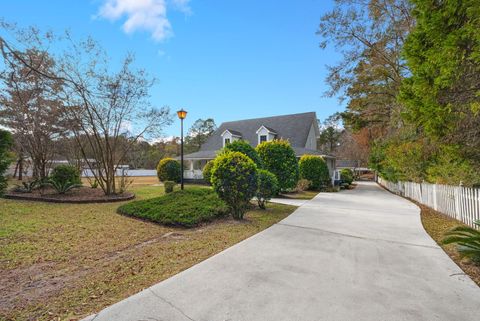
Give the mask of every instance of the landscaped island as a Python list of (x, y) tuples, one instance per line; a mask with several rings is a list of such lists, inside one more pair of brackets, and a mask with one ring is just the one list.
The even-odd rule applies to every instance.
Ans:
[[(296, 207), (270, 203), (266, 210), (248, 209), (242, 223), (223, 215), (218, 211), (214, 221), (206, 225), (200, 222), (212, 217), (206, 212), (194, 218), (184, 218), (187, 225), (198, 219), (198, 227), (188, 229), (167, 226), (117, 214), (117, 208), (131, 209), (134, 203), (76, 204), (59, 204), (0, 199), (0, 277), (2, 284), (0, 291), (0, 316), (8, 320), (20, 320), (24, 319), (49, 320), (55, 317), (62, 319), (78, 319), (88, 315), (169, 277), (276, 223), (291, 213)], [(163, 203), (155, 200), (164, 194), (163, 186), (154, 186), (156, 178), (133, 180), (144, 184), (133, 183), (132, 191), (143, 205)], [(214, 196), (209, 187), (203, 189), (186, 185), (184, 200), (176, 200), (175, 204), (187, 207), (190, 194), (200, 194), (208, 200)], [(168, 198), (179, 194), (176, 189)], [(217, 198), (213, 203), (219, 205)]]

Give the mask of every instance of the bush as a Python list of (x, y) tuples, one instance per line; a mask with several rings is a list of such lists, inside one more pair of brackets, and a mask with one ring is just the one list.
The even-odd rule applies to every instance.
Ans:
[(297, 183), (297, 185), (295, 189), (296, 192), (301, 192), (305, 191), (309, 189), (311, 185), (311, 181), (310, 181), (306, 179), (300, 179)]
[(175, 182), (171, 181), (165, 181), (164, 184), (165, 193), (167, 194), (173, 192), (174, 187), (176, 184)]
[(226, 145), (223, 149), (225, 151), (239, 152), (244, 154), (250, 158), (256, 164), (258, 168), (262, 168), (262, 162), (256, 150), (247, 142), (243, 140), (236, 140)]
[(77, 185), (81, 185), (80, 171), (74, 166), (70, 165), (59, 165), (54, 168), (49, 176), (49, 183), (55, 182), (53, 183), (58, 186)]
[(203, 178), (206, 183), (211, 184), (211, 172), (213, 168), (214, 162), (214, 160), (210, 160), (212, 161), (208, 161), (203, 169)]
[(229, 207), (232, 215), (234, 219), (242, 219), (245, 212), (248, 207), (249, 202), (256, 192), (257, 186), (257, 168), (254, 162), (248, 157), (242, 153), (238, 152), (230, 152), (228, 151), (216, 157), (212, 171), (211, 181), (214, 189), (221, 199), (225, 201)]
[(179, 162), (178, 161), (171, 158), (165, 158), (161, 160), (160, 160), (157, 166), (157, 175), (160, 181), (162, 182), (169, 181), (180, 182), (181, 178), (181, 166)]
[(283, 191), (294, 188), (297, 183), (299, 175), (298, 163), (294, 152), (288, 141), (284, 140), (272, 140), (274, 141), (263, 142), (256, 147), (257, 152), (263, 164), (263, 168), (269, 171), (275, 175), (278, 181), (280, 190)]
[(57, 181), (52, 179), (48, 181), (47, 185), (49, 185), (55, 189), (59, 194), (64, 194), (69, 191), (75, 188), (78, 188), (82, 186), (81, 184), (76, 184), (69, 181)]
[(353, 170), (347, 169), (343, 169), (340, 171), (341, 179), (342, 181), (347, 184), (350, 185), (353, 183), (354, 179), (354, 175), (352, 171)]
[[(466, 226), (459, 226), (454, 228), (445, 234), (445, 237), (442, 241), (443, 244), (457, 244), (459, 254), (463, 257), (468, 257), (474, 262), (480, 265), (480, 230)], [(480, 220), (477, 220), (473, 223), (480, 229)]]
[(145, 200), (134, 201), (119, 207), (116, 211), (120, 214), (136, 217), (167, 225), (175, 226), (192, 227), (204, 222), (226, 215), (228, 212), (228, 206), (209, 188), (188, 188), (188, 189), (176, 191), (163, 196)]
[(330, 185), (331, 180), (328, 167), (325, 161), (322, 157), (313, 155), (304, 155), (300, 158), (299, 165), (299, 170), (301, 179), (308, 179), (311, 183), (310, 188), (314, 190), (318, 190), (329, 185)]
[(258, 204), (261, 209), (266, 209), (266, 201), (270, 200), (272, 196), (276, 195), (278, 191), (278, 182), (274, 174), (271, 173), (266, 170), (260, 169), (258, 172), (258, 180), (256, 196)]
[(0, 129), (0, 195), (2, 195), (7, 187), (7, 180), (4, 176), (13, 159), (12, 155), (10, 150), (13, 145), (13, 139), (11, 133), (7, 131)]

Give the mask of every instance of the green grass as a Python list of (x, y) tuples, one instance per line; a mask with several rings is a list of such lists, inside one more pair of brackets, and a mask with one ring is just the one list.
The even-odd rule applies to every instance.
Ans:
[(301, 192), (295, 192), (280, 194), (279, 196), (280, 198), (297, 199), (307, 200), (311, 199), (316, 196), (319, 192), (320, 191), (303, 191)]
[[(228, 217), (216, 220), (209, 224), (189, 229), (170, 227), (122, 215), (116, 213), (117, 207), (128, 202), (104, 204), (59, 204), (0, 199), (0, 277), (3, 286), (0, 290), (0, 320), (77, 320), (138, 292), (184, 270), (248, 237), (253, 235), (278, 222), (294, 211), (295, 207), (270, 203), (266, 211), (255, 209), (248, 211), (244, 221), (235, 221)], [(165, 195), (163, 186), (142, 185), (137, 181), (131, 187), (138, 201)], [(143, 184), (155, 184), (159, 181), (151, 180)]]
[(210, 221), (214, 219), (228, 214), (228, 208), (224, 202), (220, 200), (214, 191), (208, 188), (199, 188), (197, 187), (173, 192), (163, 196), (145, 200), (136, 201), (123, 205), (118, 208), (117, 212), (121, 214), (145, 219), (165, 225), (189, 227), (197, 226), (200, 223)]

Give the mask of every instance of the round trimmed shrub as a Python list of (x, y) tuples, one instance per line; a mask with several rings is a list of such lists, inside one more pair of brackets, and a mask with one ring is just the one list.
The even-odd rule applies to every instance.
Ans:
[(257, 167), (251, 159), (242, 153), (238, 152), (232, 152), (228, 151), (217, 156), (214, 163), (211, 176), (211, 180), (213, 188), (220, 198), (227, 204), (234, 219), (243, 219), (244, 214), (248, 208), (249, 202), (255, 194), (257, 189)]
[(304, 155), (300, 158), (299, 165), (300, 177), (303, 179), (308, 179), (311, 183), (310, 188), (314, 190), (318, 190), (322, 187), (328, 186), (331, 180), (328, 167), (325, 161), (322, 157), (313, 155)]
[(258, 183), (256, 195), (257, 200), (258, 204), (261, 209), (266, 209), (266, 202), (271, 199), (271, 197), (277, 194), (278, 190), (278, 183), (277, 179), (275, 175), (266, 170), (260, 169), (258, 171)]
[(296, 187), (299, 176), (299, 172), (297, 159), (294, 151), (288, 141), (284, 140), (272, 140), (274, 141), (263, 142), (256, 147), (256, 150), (263, 164), (263, 168), (269, 171), (275, 175), (278, 181), (280, 191), (285, 191)]
[(165, 158), (161, 160), (160, 160), (157, 166), (157, 173), (158, 179), (162, 182), (169, 181), (180, 182), (181, 178), (181, 167), (180, 163), (176, 160), (172, 158)]
[(349, 169), (343, 169), (340, 171), (341, 179), (341, 180), (349, 185), (351, 185), (352, 184), (354, 179), (354, 175), (352, 171)]
[(210, 160), (212, 161), (208, 161), (204, 167), (202, 172), (204, 181), (209, 184), (211, 184), (211, 173), (213, 168), (214, 162), (214, 160)]
[(77, 185), (81, 184), (80, 171), (75, 166), (69, 165), (59, 165), (54, 167), (52, 171), (49, 176), (50, 180), (60, 185), (64, 185), (68, 184)]
[(232, 142), (225, 146), (223, 150), (226, 151), (240, 152), (251, 158), (258, 168), (262, 168), (262, 162), (256, 150), (247, 142), (243, 140), (237, 140)]

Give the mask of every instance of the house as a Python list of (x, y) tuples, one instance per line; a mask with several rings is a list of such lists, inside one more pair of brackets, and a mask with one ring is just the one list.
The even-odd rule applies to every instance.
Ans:
[(203, 178), (202, 169), (208, 161), (214, 159), (219, 151), (227, 144), (236, 140), (244, 140), (254, 147), (262, 142), (277, 139), (285, 139), (289, 141), (298, 158), (306, 154), (322, 156), (326, 160), (333, 182), (335, 170), (335, 157), (317, 150), (317, 139), (320, 133), (315, 112), (303, 113), (252, 119), (224, 122), (218, 128), (201, 147), (198, 152), (185, 155), (186, 168), (184, 172), (185, 179), (190, 179), (194, 180)]

